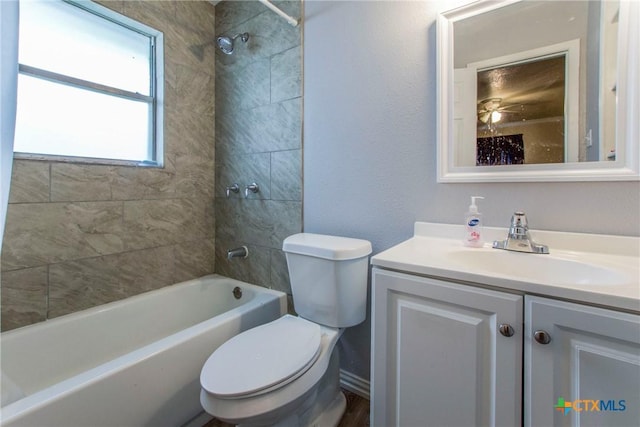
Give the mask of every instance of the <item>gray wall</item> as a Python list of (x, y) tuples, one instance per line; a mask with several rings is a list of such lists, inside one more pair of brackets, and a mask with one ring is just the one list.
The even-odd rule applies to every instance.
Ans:
[[(302, 230), (302, 113), (301, 28), (291, 26), (257, 1), (223, 2), (216, 5), (216, 28), (218, 34), (233, 35), (247, 31), (251, 37), (246, 44), (237, 39), (235, 52), (231, 55), (216, 52), (216, 179), (215, 198), (216, 220), (216, 273), (291, 293), (284, 254), (281, 250), (283, 238)], [(249, 258), (228, 260), (226, 256), (227, 249), (246, 245), (249, 249)], [(299, 17), (301, 12), (301, 2), (277, 2), (277, 5), (292, 16)], [(244, 199), (244, 187), (253, 182), (259, 185), (260, 191)], [(236, 182), (241, 188), (240, 193), (226, 197), (225, 188)]]
[[(142, 2), (104, 1), (106, 6), (162, 31), (165, 44), (165, 168), (148, 168), (92, 165), (39, 161), (15, 160), (2, 253), (2, 329), (7, 330), (126, 297), (214, 272), (214, 220), (213, 213), (214, 161), (214, 51), (211, 41), (215, 34), (214, 7), (208, 2), (156, 1)], [(205, 46), (197, 57), (193, 48)]]
[[(304, 231), (329, 233), (372, 240), (375, 254), (412, 236), (414, 221), (461, 223), (471, 195), (486, 196), (480, 205), (488, 226), (506, 226), (513, 210), (526, 210), (532, 227), (541, 229), (640, 236), (640, 182), (622, 182), (604, 183), (440, 184), (436, 183), (436, 37), (435, 20), (438, 12), (452, 7), (448, 1), (340, 2), (309, 1), (305, 3), (304, 70)], [(369, 378), (370, 325), (369, 321), (346, 331), (341, 344), (342, 368), (365, 379)]]

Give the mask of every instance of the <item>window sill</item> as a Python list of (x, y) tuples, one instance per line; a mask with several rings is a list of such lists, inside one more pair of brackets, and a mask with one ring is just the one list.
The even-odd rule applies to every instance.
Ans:
[(45, 154), (36, 154), (30, 153), (14, 152), (14, 159), (23, 160), (43, 161), (92, 165), (106, 165), (115, 166), (138, 167), (163, 168), (163, 164), (155, 161), (144, 161), (122, 160), (114, 159), (92, 158), (68, 156), (61, 156)]

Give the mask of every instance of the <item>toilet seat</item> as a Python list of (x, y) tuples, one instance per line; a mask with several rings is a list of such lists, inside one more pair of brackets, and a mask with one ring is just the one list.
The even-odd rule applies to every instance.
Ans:
[(228, 399), (241, 398), (263, 394), (286, 385), (306, 372), (315, 362), (320, 354), (321, 330), (319, 325), (301, 318), (289, 315), (285, 315), (275, 321), (256, 327), (237, 335), (218, 348), (207, 360), (201, 372), (201, 385), (209, 393), (219, 398)]

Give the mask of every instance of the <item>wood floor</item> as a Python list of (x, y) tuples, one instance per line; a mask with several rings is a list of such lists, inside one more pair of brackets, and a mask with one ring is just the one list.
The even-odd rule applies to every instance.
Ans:
[[(369, 426), (369, 400), (368, 400), (348, 391), (343, 390), (347, 400), (347, 408), (338, 426), (339, 427), (365, 427)], [(205, 424), (203, 427), (232, 427), (232, 425), (215, 419)]]
[(364, 427), (370, 425), (369, 415), (369, 400), (361, 397), (353, 393), (343, 390), (347, 400), (347, 408), (338, 426), (339, 427)]

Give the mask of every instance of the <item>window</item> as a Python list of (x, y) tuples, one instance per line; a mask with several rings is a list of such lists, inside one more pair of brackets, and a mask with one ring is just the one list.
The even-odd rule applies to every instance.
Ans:
[(14, 150), (17, 157), (25, 158), (90, 159), (98, 163), (162, 165), (162, 33), (91, 2), (83, 1), (21, 1), (19, 52), (18, 102)]

